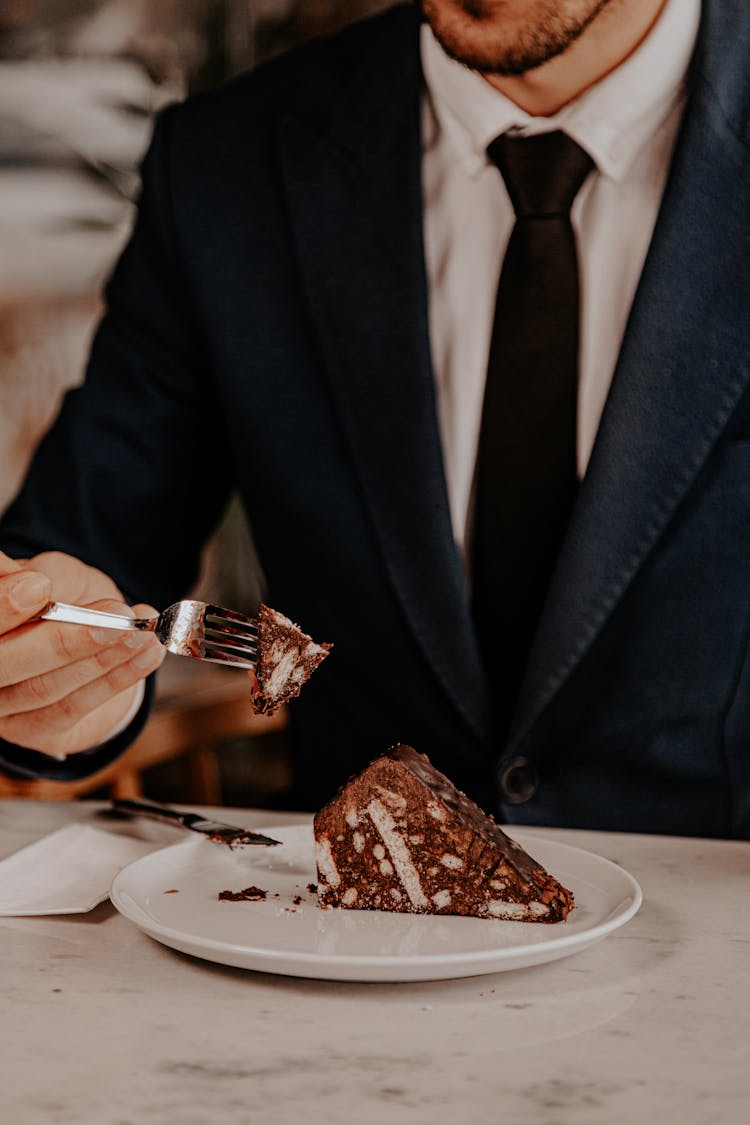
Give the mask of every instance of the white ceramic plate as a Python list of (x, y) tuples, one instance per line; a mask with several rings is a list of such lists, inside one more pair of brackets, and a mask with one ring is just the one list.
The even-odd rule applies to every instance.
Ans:
[[(111, 898), (116, 908), (149, 936), (179, 951), (222, 964), (285, 975), (351, 981), (421, 981), (471, 976), (531, 966), (573, 954), (596, 942), (627, 922), (638, 910), (642, 897), (638, 884), (626, 870), (597, 855), (512, 828), (512, 836), (575, 894), (576, 908), (563, 923), (549, 924), (318, 908), (307, 886), (316, 879), (311, 825), (263, 829), (285, 846), (231, 852), (205, 840), (191, 840), (150, 854), (121, 871), (113, 883)], [(268, 891), (266, 901), (241, 902), (218, 901), (220, 890), (237, 891), (252, 885)]]

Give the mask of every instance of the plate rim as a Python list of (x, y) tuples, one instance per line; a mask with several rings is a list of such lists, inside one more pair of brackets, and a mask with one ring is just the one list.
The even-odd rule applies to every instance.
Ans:
[[(551, 846), (569, 854), (581, 855), (615, 872), (629, 888), (630, 899), (625, 892), (609, 917), (586, 930), (553, 936), (549, 940), (532, 947), (511, 946), (467, 952), (398, 955), (350, 954), (325, 955), (302, 951), (291, 953), (287, 951), (194, 935), (183, 929), (176, 929), (149, 917), (143, 910), (140, 918), (134, 916), (123, 900), (121, 884), (134, 868), (168, 852), (182, 852), (196, 847), (202, 841), (186, 840), (156, 850), (131, 862), (116, 875), (110, 891), (110, 900), (117, 911), (141, 930), (172, 948), (177, 948), (169, 939), (194, 942), (207, 951), (228, 952), (261, 959), (267, 967), (258, 971), (273, 971), (273, 963), (294, 961), (302, 967), (332, 965), (354, 969), (377, 966), (379, 970), (437, 966), (459, 968), (468, 962), (473, 966), (489, 962), (496, 964), (519, 957), (522, 951), (532, 955), (536, 949), (545, 954), (544, 961), (557, 959), (545, 955), (567, 950), (571, 946), (580, 951), (625, 925), (639, 910), (643, 901), (643, 893), (639, 883), (630, 872), (619, 864), (590, 850), (525, 831), (510, 824), (502, 830), (525, 846), (524, 841)], [(268, 827), (270, 833), (313, 828), (307, 821)], [(504, 920), (476, 919), (489, 925), (496, 925)], [(138, 910), (138, 903), (129, 896)]]

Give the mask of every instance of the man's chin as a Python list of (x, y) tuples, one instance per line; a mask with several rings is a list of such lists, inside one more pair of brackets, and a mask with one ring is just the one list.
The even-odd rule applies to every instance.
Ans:
[[(450, 57), (470, 68), (484, 73), (505, 76), (519, 76), (536, 69), (568, 50), (586, 30), (596, 17), (608, 4), (610, 0), (584, 0), (572, 11), (554, 0), (536, 0), (536, 4), (516, 4), (507, 0), (419, 0), (419, 6), (440, 45)], [(524, 10), (520, 13), (514, 12), (519, 6)]]

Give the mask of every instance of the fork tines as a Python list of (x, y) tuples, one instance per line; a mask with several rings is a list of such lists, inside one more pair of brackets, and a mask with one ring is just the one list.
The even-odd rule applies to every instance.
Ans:
[(212, 605), (206, 605), (203, 615), (204, 645), (205, 658), (216, 659), (253, 668), (257, 650), (257, 621), (247, 616)]

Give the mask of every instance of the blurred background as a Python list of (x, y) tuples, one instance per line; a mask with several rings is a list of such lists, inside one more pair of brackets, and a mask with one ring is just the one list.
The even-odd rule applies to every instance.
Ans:
[[(139, 188), (138, 167), (150, 137), (154, 113), (168, 103), (220, 82), (302, 42), (327, 33), (360, 17), (391, 5), (392, 0), (0, 0), (0, 512), (13, 499), (37, 442), (56, 416), (63, 393), (82, 379), (91, 335), (99, 315), (101, 287), (127, 237)], [(43, 796), (100, 795), (106, 788), (176, 801), (189, 799), (240, 805), (282, 805), (292, 779), (284, 722), (269, 729), (244, 723), (241, 696), (248, 688), (243, 675), (168, 657), (160, 684), (160, 707), (142, 748), (140, 742), (124, 760), (119, 779), (106, 776), (81, 793), (39, 783), (12, 785), (0, 780), (0, 795)], [(241, 610), (254, 608), (262, 591), (262, 579), (239, 507), (234, 502), (208, 551), (196, 595)], [(187, 742), (191, 729), (202, 736), (193, 747)], [(207, 699), (199, 716), (196, 699), (201, 691)]]

